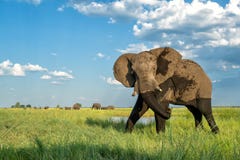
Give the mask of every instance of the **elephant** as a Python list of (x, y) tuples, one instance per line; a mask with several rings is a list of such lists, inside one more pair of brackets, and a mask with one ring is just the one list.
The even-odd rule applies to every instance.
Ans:
[(115, 108), (115, 106), (109, 105), (110, 106), (102, 107), (100, 108), (103, 110), (114, 110)]
[(156, 123), (156, 131), (157, 133), (165, 131), (165, 121), (171, 117), (171, 109), (169, 108), (169, 104), (180, 105), (185, 105), (192, 114), (194, 118), (196, 128), (203, 128), (202, 121), (202, 115), (205, 117), (213, 133), (218, 133), (219, 129), (214, 119), (212, 112), (211, 100), (212, 88), (212, 84), (210, 79), (199, 64), (191, 60), (183, 59), (181, 54), (173, 48), (167, 47), (160, 48), (155, 48), (148, 51), (144, 51), (137, 54), (131, 53), (122, 54), (115, 62), (113, 67), (114, 77), (126, 87), (134, 87), (134, 91), (138, 92), (138, 97), (136, 102), (127, 121), (125, 131), (132, 132), (134, 125), (139, 119), (149, 108), (153, 110)]
[(92, 108), (93, 109), (100, 110), (101, 108), (101, 104), (99, 103), (93, 103)]

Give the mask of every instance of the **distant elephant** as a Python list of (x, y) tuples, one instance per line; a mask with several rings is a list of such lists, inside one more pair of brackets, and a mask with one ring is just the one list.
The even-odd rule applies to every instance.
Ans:
[(114, 110), (116, 108), (114, 106), (110, 105), (106, 107), (101, 107), (102, 110)]
[(72, 108), (75, 110), (80, 110), (81, 106), (81, 104), (79, 103), (75, 103)]
[(100, 110), (101, 108), (101, 104), (99, 103), (93, 103), (92, 108), (93, 109)]
[(126, 126), (126, 130), (131, 132), (135, 124), (142, 115), (150, 108), (154, 111), (156, 123), (156, 130), (158, 134), (161, 131), (165, 131), (165, 120), (170, 118), (171, 110), (168, 108), (170, 103), (178, 105), (185, 105), (193, 115), (195, 120), (195, 127), (202, 127), (202, 114), (205, 117), (213, 133), (218, 133), (219, 129), (215, 122), (212, 112), (211, 103), (212, 85), (210, 80), (201, 67), (196, 63), (190, 60), (182, 59), (182, 56), (175, 50), (166, 46), (165, 48), (158, 48), (147, 51), (141, 52), (137, 54), (131, 53), (121, 55), (116, 61), (114, 65), (114, 77), (126, 87), (133, 87), (137, 90), (139, 95), (135, 105), (128, 119)]

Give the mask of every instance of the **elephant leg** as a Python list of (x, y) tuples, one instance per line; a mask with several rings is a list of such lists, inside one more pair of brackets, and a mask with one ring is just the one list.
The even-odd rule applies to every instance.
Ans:
[(203, 129), (202, 118), (202, 113), (199, 111), (200, 110), (195, 107), (190, 105), (186, 105), (186, 106), (191, 113), (193, 114), (195, 122), (195, 127), (198, 128)]
[(165, 105), (163, 105), (158, 102), (158, 98), (157, 97), (153, 91), (148, 91), (150, 92), (146, 92), (141, 94), (144, 101), (148, 106), (150, 108), (154, 111), (154, 113), (158, 114), (159, 115), (163, 118), (165, 119), (169, 119), (170, 117), (170, 113), (171, 113), (170, 109), (166, 109)]
[(159, 115), (155, 113), (154, 113), (156, 124), (156, 131), (157, 133), (161, 132), (165, 132), (165, 124), (166, 120)]
[(148, 109), (148, 107), (144, 102), (142, 97), (141, 94), (138, 97), (138, 98), (134, 107), (127, 121), (125, 129), (128, 132), (132, 132), (133, 128), (135, 124), (140, 118)]
[(218, 126), (217, 126), (213, 116), (212, 113), (211, 103), (211, 99), (209, 98), (210, 99), (205, 98), (201, 98), (197, 100), (197, 106), (201, 113), (203, 114), (207, 121), (210, 127), (212, 132), (216, 134), (217, 132), (218, 134), (219, 130)]

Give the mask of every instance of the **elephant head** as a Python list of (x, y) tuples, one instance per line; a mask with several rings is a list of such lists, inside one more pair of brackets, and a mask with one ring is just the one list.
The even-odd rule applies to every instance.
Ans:
[(171, 116), (162, 110), (159, 106), (158, 100), (154, 95), (156, 91), (163, 82), (173, 75), (176, 68), (176, 64), (181, 60), (182, 56), (175, 50), (171, 48), (168, 47), (164, 48), (158, 48), (147, 51), (141, 52), (137, 54), (130, 53), (121, 55), (116, 61), (114, 65), (114, 75), (116, 79), (120, 82), (126, 87), (133, 87), (137, 80), (138, 85), (138, 89), (144, 100), (150, 108), (152, 108), (156, 113), (160, 114), (163, 118), (167, 119)]

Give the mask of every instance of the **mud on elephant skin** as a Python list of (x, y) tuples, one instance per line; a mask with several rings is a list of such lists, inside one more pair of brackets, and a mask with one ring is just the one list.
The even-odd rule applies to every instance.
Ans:
[(206, 119), (213, 133), (216, 133), (220, 131), (216, 124), (212, 112), (211, 103), (212, 85), (210, 79), (199, 65), (193, 61), (182, 58), (181, 54), (172, 48), (167, 47), (163, 48), (156, 48), (149, 51), (144, 51), (137, 54), (133, 53), (122, 54), (116, 61), (114, 65), (114, 77), (126, 87), (134, 87), (134, 91), (139, 94), (137, 101), (129, 117), (126, 127), (128, 131), (132, 130), (136, 122), (149, 108), (153, 110), (155, 114), (156, 126), (157, 132), (165, 130), (165, 120), (170, 118), (170, 113), (169, 104), (185, 105), (193, 115), (195, 120), (195, 127), (202, 127), (202, 114)]

